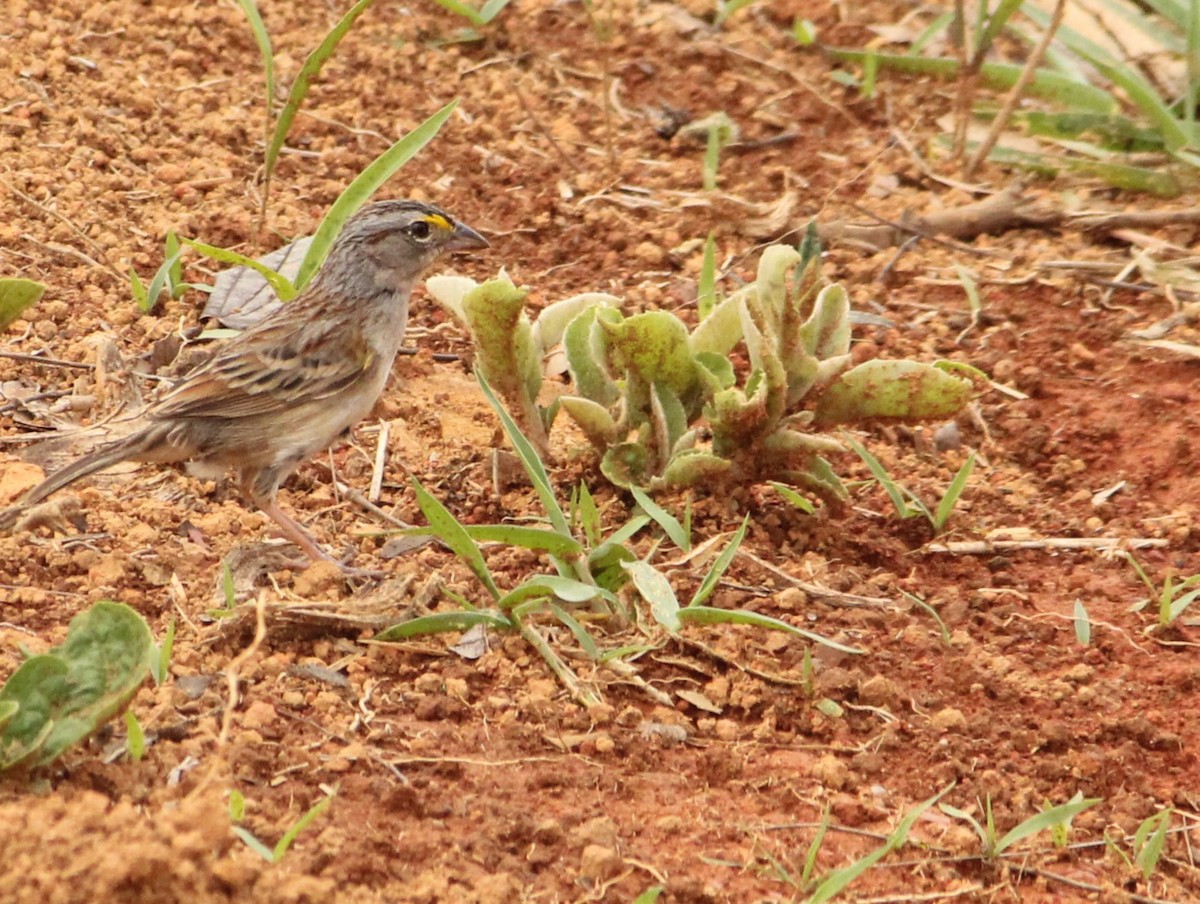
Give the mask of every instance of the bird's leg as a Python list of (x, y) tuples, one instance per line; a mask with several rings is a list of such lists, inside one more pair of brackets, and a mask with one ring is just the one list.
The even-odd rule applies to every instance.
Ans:
[(356, 568), (336, 559), (324, 550), (298, 522), (281, 509), (274, 499), (257, 501), (258, 507), (276, 523), (284, 535), (303, 551), (311, 562), (329, 562), (335, 565), (345, 577), (363, 579), (379, 578), (384, 576), (384, 572), (377, 570)]

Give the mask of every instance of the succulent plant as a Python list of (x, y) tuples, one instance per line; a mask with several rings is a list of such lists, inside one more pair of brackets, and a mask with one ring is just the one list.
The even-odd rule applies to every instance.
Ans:
[[(547, 452), (549, 429), (560, 406), (602, 455), (601, 470), (615, 485), (654, 488), (688, 486), (720, 478), (741, 482), (759, 479), (781, 480), (804, 486), (830, 500), (844, 499), (846, 491), (824, 456), (845, 450), (829, 429), (874, 418), (917, 419), (945, 417), (955, 413), (974, 395), (973, 369), (949, 363), (928, 364), (902, 360), (873, 360), (854, 365), (850, 353), (850, 304), (842, 286), (821, 282), (817, 249), (807, 242), (803, 250), (780, 244), (764, 250), (755, 281), (720, 301), (693, 331), (673, 313), (654, 311), (624, 316), (615, 297), (592, 292), (549, 305), (532, 324), (523, 310), (526, 293), (503, 275), (480, 285), (460, 277), (436, 277), (427, 281), (430, 292), (468, 326), (476, 343), (478, 366), (540, 452)], [(575, 389), (544, 408), (538, 405), (543, 355), (561, 340)], [(731, 357), (741, 345), (749, 366), (741, 378)]]

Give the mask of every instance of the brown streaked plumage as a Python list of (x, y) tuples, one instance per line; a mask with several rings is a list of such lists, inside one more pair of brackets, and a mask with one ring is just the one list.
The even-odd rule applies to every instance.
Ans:
[(12, 527), (23, 509), (86, 476), (125, 460), (162, 463), (197, 462), (209, 468), (236, 471), (244, 496), (274, 520), (286, 535), (313, 560), (332, 559), (275, 501), (278, 487), (306, 457), (325, 447), (370, 411), (382, 390), (404, 336), (411, 290), (425, 270), (443, 252), (487, 248), (485, 238), (432, 205), (398, 200), (368, 204), (347, 221), (314, 280), (289, 303), (218, 348), (210, 359), (140, 415), (141, 426), (128, 436), (102, 446), (55, 473), (25, 495), (17, 507), (0, 514), (0, 530)]

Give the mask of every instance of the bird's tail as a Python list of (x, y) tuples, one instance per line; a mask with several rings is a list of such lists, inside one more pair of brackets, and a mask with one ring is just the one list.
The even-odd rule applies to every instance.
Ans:
[(141, 430), (121, 439), (108, 443), (85, 455), (58, 471), (27, 492), (14, 507), (0, 512), (0, 531), (8, 531), (28, 507), (44, 500), (52, 494), (78, 480), (125, 460), (136, 460), (159, 438), (153, 428)]

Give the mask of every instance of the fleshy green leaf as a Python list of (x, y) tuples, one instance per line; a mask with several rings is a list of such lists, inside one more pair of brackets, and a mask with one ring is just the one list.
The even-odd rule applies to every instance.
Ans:
[(127, 605), (102, 601), (71, 620), (65, 642), (48, 653), (32, 657), (13, 673), (0, 691), (0, 709), (10, 709), (13, 702), (19, 707), (0, 732), (0, 770), (19, 764), (42, 765), (52, 761), (71, 746), (85, 738), (122, 710), (149, 674), (154, 643), (145, 620)]
[(0, 329), (3, 329), (22, 316), (23, 312), (37, 302), (42, 296), (47, 288), (44, 284), (24, 278), (0, 278)]
[(453, 611), (433, 614), (412, 619), (389, 627), (380, 632), (372, 639), (379, 642), (395, 642), (418, 636), (467, 630), (477, 625), (498, 630), (512, 630), (516, 627), (506, 616), (494, 612), (482, 611)]
[(854, 422), (875, 417), (898, 418), (934, 418), (951, 416), (961, 409), (975, 394), (972, 382), (959, 378), (931, 365), (912, 361), (875, 359), (865, 362), (842, 374), (819, 398), (815, 412), (814, 425), (825, 426)]

